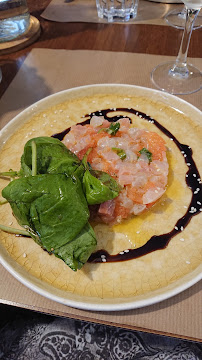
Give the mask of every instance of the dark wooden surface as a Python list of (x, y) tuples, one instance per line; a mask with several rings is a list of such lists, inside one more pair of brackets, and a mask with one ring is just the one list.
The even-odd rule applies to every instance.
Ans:
[[(41, 34), (38, 40), (33, 44), (19, 51), (6, 55), (0, 55), (0, 66), (2, 69), (3, 79), (0, 85), (0, 98), (5, 91), (22, 64), (24, 60), (32, 48), (71, 49), (79, 49), (116, 51), (151, 54), (168, 55), (176, 56), (178, 51), (182, 35), (182, 31), (168, 26), (136, 24), (112, 24), (78, 23), (62, 23), (54, 22), (43, 19), (40, 15), (47, 6), (50, 0), (27, 0), (30, 13), (40, 20), (41, 28)], [(193, 57), (202, 57), (202, 29), (193, 31), (189, 48), (188, 56)]]

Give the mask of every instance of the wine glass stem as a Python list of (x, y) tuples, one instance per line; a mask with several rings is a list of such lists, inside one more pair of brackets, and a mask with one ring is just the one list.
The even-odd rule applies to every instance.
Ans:
[(200, 10), (198, 10), (186, 8), (186, 17), (185, 26), (183, 34), (179, 51), (173, 70), (172, 68), (172, 72), (174, 71), (176, 74), (179, 73), (187, 72), (188, 71), (186, 67), (187, 63), (187, 56), (189, 45), (190, 40), (194, 22)]

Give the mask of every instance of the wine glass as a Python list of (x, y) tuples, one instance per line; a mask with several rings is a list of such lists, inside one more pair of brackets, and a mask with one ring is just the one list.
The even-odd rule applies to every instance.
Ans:
[[(164, 18), (168, 24), (169, 25), (176, 28), (181, 29), (183, 29), (185, 24), (186, 16), (186, 8), (184, 5), (183, 9), (179, 10), (180, 9), (175, 9), (169, 12)], [(193, 30), (198, 29), (202, 27), (202, 16), (199, 15), (196, 20), (193, 27)]]
[(178, 95), (183, 94), (189, 94), (197, 91), (201, 88), (202, 84), (202, 75), (199, 69), (190, 64), (187, 64), (187, 55), (193, 26), (202, 5), (202, 0), (183, 0), (186, 6), (186, 19), (181, 43), (178, 55), (176, 61), (172, 61), (165, 63), (159, 65), (153, 69), (151, 75), (151, 79), (155, 86), (160, 89), (169, 93)]

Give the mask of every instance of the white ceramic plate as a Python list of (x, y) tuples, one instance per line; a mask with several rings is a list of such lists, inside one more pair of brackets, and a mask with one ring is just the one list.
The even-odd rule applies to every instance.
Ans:
[[(1, 253), (0, 257), (2, 265), (17, 279), (26, 286), (37, 293), (57, 302), (85, 310), (107, 311), (124, 310), (138, 308), (156, 303), (169, 298), (183, 291), (193, 285), (201, 279), (200, 254), (200, 247), (197, 241), (195, 257), (198, 259), (187, 271), (187, 267), (190, 262), (179, 248), (178, 253), (178, 258), (185, 256), (179, 266), (183, 269), (180, 275), (168, 280), (164, 285), (152, 288), (152, 278), (151, 278), (149, 287), (142, 292), (129, 294), (131, 280), (137, 265), (146, 270), (149, 265), (159, 276), (159, 281), (163, 271), (163, 266), (158, 269), (156, 265), (155, 254), (149, 254), (144, 258), (119, 263), (103, 264), (87, 274), (85, 271), (81, 270), (82, 281), (89, 281), (89, 293), (83, 290), (83, 294), (59, 286), (55, 286), (49, 282), (47, 282), (37, 274), (37, 269), (32, 268), (33, 271), (28, 271), (25, 265), (19, 262), (20, 255), (9, 253), (4, 237), (3, 232), (0, 232), (0, 247)], [(174, 96), (156, 90), (134, 86), (126, 85), (104, 85), (98, 85), (86, 86), (63, 91), (43, 99), (25, 110), (13, 119), (2, 131), (0, 139), (1, 143), (9, 143), (12, 134), (16, 134), (17, 142), (20, 138), (20, 133), (18, 129), (31, 118), (36, 117), (41, 125), (41, 131), (42, 131), (45, 112), (51, 107), (69, 100), (81, 99), (84, 95), (92, 97), (102, 95), (111, 94), (122, 97), (122, 102), (126, 101), (126, 105), (130, 105), (130, 98), (141, 98), (148, 99), (150, 115), (156, 114), (157, 118), (165, 117), (161, 111), (164, 105), (167, 118), (163, 120), (167, 125), (168, 129), (174, 131), (176, 136), (181, 135), (177, 127), (177, 121), (184, 121), (184, 116), (191, 120), (188, 127), (201, 126), (201, 113), (198, 109), (186, 102)], [(122, 287), (128, 282), (126, 294), (119, 292), (119, 296), (116, 296), (116, 289), (113, 290), (115, 295), (106, 296), (102, 296), (99, 291), (99, 281), (104, 290), (108, 275), (115, 272), (119, 275), (119, 269), (121, 274), (118, 282), (123, 282)], [(160, 257), (165, 255), (168, 251), (175, 252), (175, 247), (181, 246), (182, 242), (177, 239), (173, 238), (166, 249), (159, 252)], [(31, 240), (31, 248), (33, 245), (32, 253), (39, 250), (39, 256), (50, 257)], [(177, 117), (174, 121), (177, 130), (169, 128), (169, 111)], [(172, 256), (165, 258), (165, 263), (170, 271), (174, 265), (168, 263), (173, 261)], [(77, 280), (76, 275), (71, 273), (70, 269), (63, 276), (73, 278), (76, 284)], [(187, 240), (187, 248), (192, 247), (193, 236), (189, 235), (189, 240)], [(143, 101), (143, 105), (135, 104), (139, 111), (145, 111), (145, 105)], [(57, 259), (57, 266), (62, 266), (62, 270), (66, 266), (61, 260)], [(110, 285), (111, 278), (109, 280), (108, 290), (110, 290), (110, 286), (116, 287), (116, 280), (113, 280), (115, 285)], [(195, 132), (189, 140), (194, 143)], [(92, 100), (92, 108), (88, 111), (96, 110)], [(158, 104), (157, 108), (152, 108), (154, 102)], [(26, 259), (26, 263), (29, 262), (29, 254)], [(87, 268), (90, 269), (91, 264), (86, 264)], [(38, 131), (37, 136), (44, 135)], [(44, 117), (39, 118), (42, 111)], [(150, 276), (149, 272), (143, 276)], [(92, 291), (96, 287), (96, 294)], [(144, 287), (145, 281), (140, 285)], [(56, 132), (54, 128), (51, 133)], [(105, 273), (106, 268), (110, 270)], [(31, 137), (35, 136), (34, 132)]]

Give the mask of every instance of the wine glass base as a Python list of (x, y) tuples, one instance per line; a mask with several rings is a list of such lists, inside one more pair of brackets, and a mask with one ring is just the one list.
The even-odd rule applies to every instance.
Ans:
[(199, 91), (202, 87), (202, 75), (199, 69), (190, 64), (187, 64), (187, 72), (183, 74), (175, 74), (172, 70), (175, 65), (175, 61), (169, 61), (171, 62), (164, 63), (159, 65), (153, 69), (151, 75), (151, 79), (154, 85), (161, 90), (172, 94), (179, 95), (184, 95), (193, 93)]
[[(180, 12), (178, 9), (177, 9), (170, 12), (166, 15), (164, 19), (166, 20), (167, 24), (175, 28), (182, 29), (184, 29), (186, 17), (186, 13), (183, 8)], [(202, 16), (199, 14), (195, 21), (193, 28), (193, 31), (202, 27)]]

